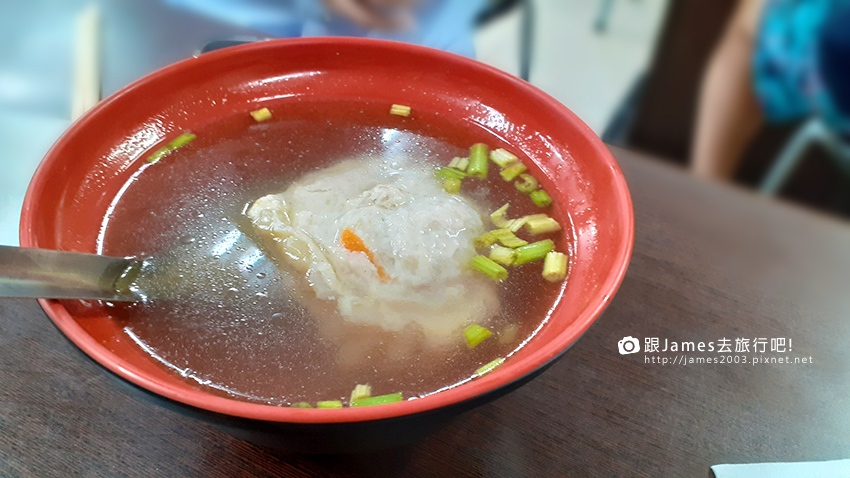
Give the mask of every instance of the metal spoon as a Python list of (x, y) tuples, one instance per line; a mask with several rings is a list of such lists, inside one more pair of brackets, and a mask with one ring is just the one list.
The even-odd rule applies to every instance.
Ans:
[(151, 299), (167, 300), (220, 302), (224, 299), (233, 300), (232, 291), (251, 292), (245, 297), (253, 297), (255, 292), (262, 290), (280, 297), (288, 296), (287, 283), (281, 282), (281, 275), (274, 262), (267, 257), (262, 246), (264, 239), (256, 235), (247, 225), (237, 225), (212, 245), (200, 243), (178, 246), (143, 259), (136, 259), (43, 249), (0, 246), (0, 297), (52, 298), (121, 301), (147, 301)]
[(0, 297), (52, 298), (97, 299), (115, 301), (137, 301), (142, 298), (130, 291), (130, 286), (141, 271), (142, 261), (124, 258), (82, 253), (7, 246), (0, 246)]

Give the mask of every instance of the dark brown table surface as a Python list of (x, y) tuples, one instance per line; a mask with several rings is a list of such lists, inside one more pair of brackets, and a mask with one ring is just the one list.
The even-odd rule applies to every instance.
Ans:
[[(622, 150), (614, 150), (633, 193), (636, 218), (636, 242), (630, 269), (614, 302), (587, 334), (554, 366), (520, 390), (466, 414), (418, 445), (367, 455), (311, 457), (294, 455), (256, 447), (127, 392), (63, 338), (33, 300), (0, 300), (0, 475), (5, 476), (509, 476), (563, 476), (706, 477), (711, 464), (850, 458), (850, 380), (848, 376), (850, 337), (850, 228), (844, 223), (726, 186), (696, 181), (682, 172)], [(744, 356), (811, 357), (811, 364), (775, 364), (707, 363), (682, 366), (645, 363), (654, 357), (675, 360), (675, 352), (618, 354), (616, 342), (625, 336), (673, 341), (731, 341), (733, 354), (689, 353), (690, 357)], [(735, 338), (768, 339), (766, 353), (734, 353)], [(770, 353), (770, 338), (792, 339), (790, 352)]]

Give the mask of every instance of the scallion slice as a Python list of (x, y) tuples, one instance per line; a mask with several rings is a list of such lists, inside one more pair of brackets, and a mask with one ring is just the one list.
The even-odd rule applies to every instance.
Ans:
[(514, 264), (514, 258), (515, 256), (514, 249), (508, 247), (504, 247), (496, 245), (492, 247), (489, 254), (489, 258), (494, 261), (502, 265), (506, 266), (510, 266)]
[(306, 402), (299, 402), (290, 405), (290, 408), (305, 408), (310, 409), (314, 408), (313, 406)]
[(554, 232), (561, 230), (560, 224), (553, 218), (547, 216), (540, 218), (533, 218), (526, 221), (525, 224), (526, 231), (533, 235)]
[(498, 358), (488, 363), (476, 370), (476, 375), (481, 376), (485, 374), (490, 372), (502, 364), (506, 360), (503, 358)]
[(495, 163), (501, 168), (506, 168), (512, 164), (519, 161), (517, 157), (513, 154), (504, 149), (500, 148), (499, 149), (493, 150), (490, 154), (490, 159)]
[(491, 232), (493, 231), (489, 231), (479, 236), (474, 239), (474, 247), (481, 249), (489, 247), (496, 243), (498, 241), (498, 237)]
[(390, 109), (390, 113), (394, 115), (404, 116), (406, 117), (410, 115), (411, 111), (411, 107), (405, 105), (393, 104)]
[(531, 192), (530, 195), (531, 200), (539, 207), (546, 207), (552, 204), (552, 200), (548, 194), (542, 189), (538, 189), (538, 190)]
[(512, 164), (500, 172), (501, 177), (506, 181), (511, 181), (515, 179), (519, 175), (527, 170), (527, 168), (523, 163), (517, 162)]
[(528, 242), (524, 240), (517, 237), (513, 232), (508, 229), (498, 229), (490, 232), (495, 236), (498, 242), (504, 246), (512, 248), (516, 248), (528, 244)]
[(530, 262), (542, 259), (550, 252), (554, 250), (554, 241), (547, 239), (519, 247), (515, 249), (515, 265), (521, 265)]
[(474, 176), (483, 179), (487, 177), (488, 169), (488, 163), (487, 159), (488, 155), (488, 146), (483, 143), (477, 143), (470, 148), (470, 158), (467, 172), (470, 176)]
[(491, 331), (477, 324), (471, 324), (463, 330), (467, 345), (471, 348), (475, 347), (485, 340), (493, 335)]
[(265, 107), (260, 109), (250, 112), (250, 114), (256, 122), (262, 122), (267, 120), (271, 118), (272, 114), (268, 108)]
[(566, 277), (567, 269), (567, 255), (563, 253), (553, 251), (548, 253), (545, 257), (542, 275), (545, 280), (552, 282), (562, 281)]
[(442, 178), (449, 178), (462, 179), (467, 177), (467, 173), (458, 170), (450, 167), (443, 167), (436, 170), (435, 173), (436, 176)]
[(515, 183), (515, 187), (521, 192), (528, 194), (536, 190), (538, 186), (538, 182), (534, 177), (529, 174), (520, 174), (519, 177), (521, 181)]
[(527, 216), (510, 220), (510, 224), (506, 228), (515, 233), (520, 230), (527, 220)]
[(502, 266), (487, 257), (480, 255), (476, 255), (470, 262), (470, 266), (486, 275), (496, 281), (502, 281), (508, 278), (508, 271)]
[(459, 194), (461, 187), (461, 179), (455, 178), (445, 178), (443, 187), (445, 191), (451, 194)]
[(342, 408), (342, 402), (340, 401), (319, 401), (316, 408), (321, 409), (333, 409)]
[(177, 149), (194, 140), (197, 136), (189, 132), (184, 132), (167, 144), (159, 149), (148, 157), (147, 160), (150, 163), (155, 163)]
[(371, 397), (371, 386), (367, 384), (357, 384), (351, 394), (350, 403), (352, 403), (357, 400), (364, 398)]
[(519, 238), (512, 233), (508, 236), (502, 236), (497, 239), (503, 245), (510, 248), (516, 248), (527, 245), (529, 243), (524, 240)]
[(509, 202), (490, 214), (490, 218), (494, 225), (500, 228), (508, 228), (512, 225), (513, 221), (507, 219), (506, 215), (509, 204)]
[(450, 161), (449, 167), (457, 169), (461, 171), (465, 171), (469, 164), (469, 158), (465, 157), (455, 157)]
[(358, 407), (380, 405), (399, 402), (403, 401), (403, 394), (400, 392), (372, 397), (366, 397), (358, 399), (352, 401), (351, 406), (354, 407)]
[(515, 233), (521, 229), (527, 222), (536, 219), (545, 218), (549, 217), (545, 214), (537, 214), (535, 215), (530, 215), (524, 216), (520, 218), (513, 219), (508, 229)]

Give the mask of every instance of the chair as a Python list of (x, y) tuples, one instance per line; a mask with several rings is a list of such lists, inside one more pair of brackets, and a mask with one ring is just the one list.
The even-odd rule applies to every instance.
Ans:
[(845, 138), (833, 130), (819, 117), (812, 117), (796, 131), (781, 152), (763, 180), (759, 189), (763, 194), (774, 195), (778, 193), (804, 157), (808, 149), (814, 145), (821, 146), (832, 160), (850, 176), (850, 145)]
[(602, 0), (597, 16), (594, 23), (594, 27), (597, 32), (601, 33), (607, 30), (609, 20), (613, 10), (615, 0)]
[(519, 39), (520, 44), (519, 51), (519, 78), (529, 82), (533, 43), (534, 13), (532, 0), (488, 0), (483, 9), (476, 19), (476, 26), (480, 27), (500, 16), (511, 11), (518, 6), (521, 10), (522, 15), (520, 28)]
[(615, 0), (602, 0), (594, 22), (594, 28), (597, 33), (603, 33), (607, 30), (611, 15), (612, 15), (615, 4)]

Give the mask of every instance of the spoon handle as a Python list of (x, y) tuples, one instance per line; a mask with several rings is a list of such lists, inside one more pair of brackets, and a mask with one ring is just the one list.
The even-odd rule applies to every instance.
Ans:
[(0, 246), (0, 297), (97, 299), (117, 301), (134, 301), (139, 299), (130, 291), (129, 287), (141, 268), (141, 261), (90, 254), (42, 249)]

